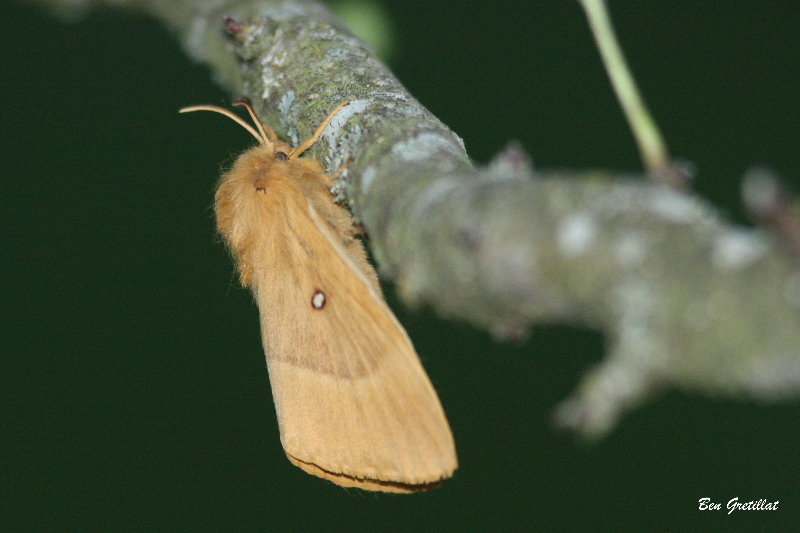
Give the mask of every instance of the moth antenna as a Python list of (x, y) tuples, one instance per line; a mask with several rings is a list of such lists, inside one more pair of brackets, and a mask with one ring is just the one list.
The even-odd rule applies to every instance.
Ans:
[[(255, 129), (244, 121), (241, 117), (226, 109), (220, 107), (208, 105), (199, 105), (181, 108), (178, 113), (183, 113), (203, 110), (210, 111), (222, 114), (230, 118), (246, 129), (249, 132), (258, 140), (261, 145), (266, 145), (268, 141), (268, 137), (260, 135)], [(261, 131), (262, 135), (264, 133), (262, 129)]]
[(275, 142), (278, 140), (277, 136), (271, 128), (264, 126), (256, 114), (250, 102), (246, 99), (242, 98), (233, 102), (233, 105), (245, 106), (253, 121), (262, 135), (262, 138)]
[(341, 103), (332, 111), (328, 115), (317, 128), (310, 138), (309, 138), (297, 147), (292, 150), (287, 156), (287, 160), (290, 160), (300, 155), (313, 145), (319, 138), (324, 130), (336, 114), (344, 107), (350, 103), (346, 100)]

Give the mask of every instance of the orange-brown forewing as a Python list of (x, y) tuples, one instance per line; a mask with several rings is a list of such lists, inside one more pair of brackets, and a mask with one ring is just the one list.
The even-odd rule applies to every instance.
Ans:
[[(453, 474), (457, 464), (453, 438), (440, 402), (404, 330), (381, 297), (376, 274), (368, 262), (348, 212), (333, 202), (329, 178), (314, 159), (295, 159), (290, 146), (274, 139), (273, 133), (259, 124), (261, 145), (241, 155), (219, 183), (215, 206), (218, 228), (235, 257), (243, 284), (253, 291), (260, 313), (262, 335), (283, 446), (291, 462), (308, 472), (342, 485), (392, 492), (409, 492), (428, 488)], [(224, 112), (208, 105), (185, 110), (207, 109)]]

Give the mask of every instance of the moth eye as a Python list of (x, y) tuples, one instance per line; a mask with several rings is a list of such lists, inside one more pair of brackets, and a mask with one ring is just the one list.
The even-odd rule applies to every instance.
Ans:
[(280, 161), (284, 161), (287, 159), (287, 155), (283, 152), (279, 152), (281, 151), (275, 153), (275, 158)]
[(311, 304), (313, 308), (318, 310), (323, 308), (326, 302), (326, 298), (325, 294), (321, 291), (317, 290), (314, 294), (311, 299)]

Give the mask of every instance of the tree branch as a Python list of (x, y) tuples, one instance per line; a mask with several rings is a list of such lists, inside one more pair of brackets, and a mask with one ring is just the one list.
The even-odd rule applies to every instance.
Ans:
[(174, 30), (193, 59), (209, 64), (220, 83), (237, 96), (248, 96), (265, 121), (297, 144), (344, 98), (352, 102), (333, 120), (331, 129), (311, 151), (330, 171), (352, 156), (354, 161), (340, 181), (337, 193), (346, 199), (369, 235), (369, 242), (383, 275), (395, 280), (406, 302), (430, 304), (441, 315), (464, 320), (504, 337), (521, 335), (531, 323), (558, 322), (586, 325), (603, 330), (609, 346), (606, 359), (586, 377), (577, 394), (558, 409), (558, 421), (593, 438), (605, 434), (624, 411), (640, 403), (650, 392), (669, 385), (720, 395), (742, 395), (771, 400), (795, 396), (800, 388), (800, 314), (800, 274), (790, 247), (784, 246), (771, 229), (734, 228), (699, 198), (633, 177), (578, 173), (534, 173), (523, 152), (512, 144), (485, 169), (472, 166), (458, 137), (417, 102), (363, 43), (354, 38), (321, 4), (308, 1), (139, 1), (126, 5), (152, 14)]

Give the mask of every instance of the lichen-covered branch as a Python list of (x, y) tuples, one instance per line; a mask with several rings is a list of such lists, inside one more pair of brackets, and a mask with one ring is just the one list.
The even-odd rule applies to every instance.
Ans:
[(297, 144), (343, 99), (352, 101), (335, 119), (313, 152), (330, 170), (353, 158), (337, 189), (364, 226), (381, 272), (395, 281), (406, 301), (429, 304), (443, 315), (471, 322), (500, 336), (520, 335), (532, 323), (563, 322), (588, 325), (604, 331), (608, 344), (607, 358), (587, 376), (576, 395), (558, 408), (558, 421), (589, 436), (602, 436), (624, 412), (661, 387), (678, 386), (720, 395), (740, 395), (773, 400), (797, 395), (800, 384), (800, 279), (795, 256), (773, 230), (734, 228), (700, 199), (646, 181), (598, 174), (534, 173), (521, 150), (512, 144), (486, 168), (474, 168), (457, 137), (407, 93), (389, 71), (320, 4), (308, 1), (210, 1), (138, 0), (125, 4), (153, 14), (175, 31), (193, 58), (207, 63), (233, 95), (249, 97), (264, 120)]

